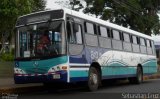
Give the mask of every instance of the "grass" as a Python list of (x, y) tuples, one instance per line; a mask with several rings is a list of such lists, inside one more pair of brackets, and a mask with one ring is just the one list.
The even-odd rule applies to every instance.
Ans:
[(0, 62), (0, 78), (13, 77), (13, 72), (14, 62)]

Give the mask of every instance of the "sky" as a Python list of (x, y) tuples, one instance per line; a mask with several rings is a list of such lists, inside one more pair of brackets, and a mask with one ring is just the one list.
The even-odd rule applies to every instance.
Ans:
[[(55, 5), (55, 1), (59, 1), (57, 0), (47, 0), (46, 9), (50, 9), (61, 8), (61, 6), (56, 4)], [(152, 36), (156, 44), (160, 44), (160, 35), (155, 36), (154, 34), (153, 36)], [(70, 1), (68, 0), (60, 0), (63, 1)]]
[[(56, 0), (47, 0), (46, 7), (46, 9), (51, 9), (57, 7), (61, 7), (53, 2), (58, 1)], [(65, 0), (63, 1), (67, 1), (69, 0)]]

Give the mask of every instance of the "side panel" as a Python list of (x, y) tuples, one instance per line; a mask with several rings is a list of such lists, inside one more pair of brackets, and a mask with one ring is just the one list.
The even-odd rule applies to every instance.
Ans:
[[(84, 28), (84, 20), (82, 19), (78, 19), (81, 21), (79, 21), (83, 28), (83, 36), (84, 44), (83, 51), (79, 52), (79, 47), (72, 47), (75, 45), (72, 45), (68, 48), (72, 48), (72, 50), (68, 49), (74, 53), (78, 53), (79, 54), (69, 55), (69, 68), (70, 82), (85, 81), (89, 80), (88, 79), (88, 74), (90, 65), (94, 62), (98, 62), (101, 66), (102, 74), (102, 79), (124, 78), (129, 77), (135, 77), (136, 75), (137, 65), (140, 64), (142, 65), (144, 75), (147, 74), (151, 74), (157, 72), (156, 57), (152, 55), (140, 54), (139, 45), (133, 44), (111, 39), (106, 37), (106, 38), (98, 36), (93, 34), (85, 33)], [(117, 50), (113, 50), (112, 47), (115, 49)], [(142, 47), (141, 51), (143, 49)], [(126, 51), (121, 51), (124, 50)], [(132, 51), (133, 49), (133, 53)]]
[[(139, 54), (127, 52), (118, 51), (114, 51), (110, 49), (106, 49), (91, 47), (86, 47), (86, 59), (81, 55), (79, 56), (70, 56), (70, 76), (71, 82), (78, 81), (85, 81), (87, 80), (89, 67), (92, 62), (97, 61), (101, 66), (102, 74), (102, 78), (105, 79), (122, 78), (131, 77), (135, 77), (136, 75), (137, 64), (141, 64), (143, 68), (143, 71), (144, 75), (152, 74), (157, 72), (157, 69), (156, 60), (155, 56), (147, 55), (143, 54)], [(78, 62), (79, 59), (80, 61), (81, 59), (85, 60), (83, 63)], [(81, 58), (78, 59), (77, 58), (78, 57), (79, 57), (81, 56)], [(77, 60), (77, 62), (73, 60), (75, 60), (76, 59), (77, 59)]]
[(88, 72), (90, 64), (88, 63), (86, 57), (85, 50), (84, 50), (80, 53), (82, 54), (76, 55), (70, 55), (69, 60), (69, 64), (70, 68), (69, 73), (70, 71), (69, 75), (70, 73), (70, 82), (85, 81), (87, 81), (88, 77)]
[[(106, 52), (102, 54), (100, 58), (99, 57), (98, 62), (101, 64), (102, 68), (102, 75), (105, 79), (106, 78), (108, 77), (104, 77), (107, 76), (111, 76), (109, 77), (107, 78), (113, 78), (130, 77), (135, 76), (138, 63), (139, 64), (141, 64), (143, 68), (143, 71), (144, 75), (147, 74), (152, 74), (156, 72), (157, 71), (156, 58), (155, 56), (151, 56), (142, 54), (131, 53), (127, 52), (115, 51), (106, 51)], [(107, 56), (112, 56), (112, 59), (108, 59), (110, 58)], [(110, 72), (110, 73), (108, 72), (109, 70)], [(109, 61), (106, 61), (107, 60)]]

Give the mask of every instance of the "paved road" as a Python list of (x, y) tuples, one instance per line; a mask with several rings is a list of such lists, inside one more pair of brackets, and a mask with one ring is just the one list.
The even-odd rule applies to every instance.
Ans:
[[(148, 95), (149, 92), (150, 94), (150, 96), (149, 94), (148, 99), (156, 98), (160, 99), (160, 79), (155, 79), (157, 80), (153, 80), (143, 81), (145, 82), (139, 85), (133, 85), (125, 82), (107, 83), (98, 90), (99, 91), (93, 92), (87, 92), (84, 87), (75, 88), (73, 85), (73, 87), (69, 89), (65, 89), (63, 88), (57, 91), (55, 91), (51, 89), (44, 89), (40, 91), (33, 91), (35, 92), (29, 91), (31, 92), (25, 93), (17, 94), (18, 95), (17, 99), (87, 99), (85, 98), (92, 99), (90, 98), (95, 99), (120, 99), (120, 98), (122, 99), (122, 97), (125, 98), (124, 96), (129, 93), (134, 93), (142, 95)], [(132, 96), (131, 96), (132, 98), (134, 97)], [(144, 97), (145, 96), (141, 97), (144, 98)], [(16, 96), (16, 93), (14, 93), (15, 94)], [(155, 93), (153, 94), (150, 93)], [(146, 96), (145, 98), (147, 99)], [(127, 97), (126, 99), (128, 99)]]

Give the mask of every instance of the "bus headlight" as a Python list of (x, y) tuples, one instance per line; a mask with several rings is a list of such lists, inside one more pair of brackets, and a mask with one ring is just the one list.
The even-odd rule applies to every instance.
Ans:
[(51, 67), (48, 71), (49, 75), (50, 74), (55, 72), (55, 67)]
[(59, 65), (57, 66), (51, 67), (48, 71), (48, 73), (55, 73), (56, 71), (67, 70), (68, 69), (67, 65)]

